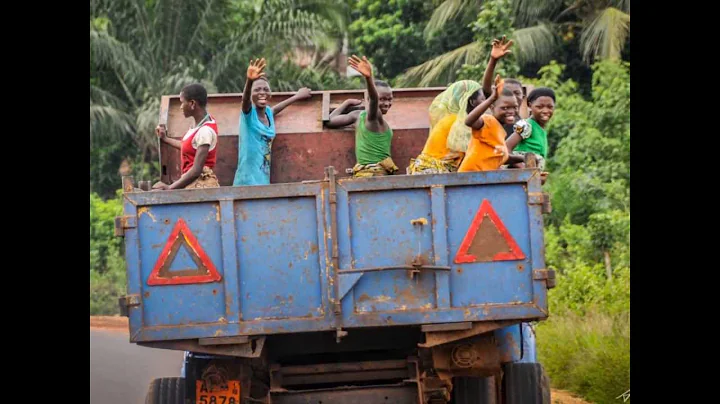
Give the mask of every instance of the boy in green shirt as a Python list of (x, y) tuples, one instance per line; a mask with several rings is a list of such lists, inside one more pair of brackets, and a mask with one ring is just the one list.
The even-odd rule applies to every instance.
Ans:
[(336, 128), (356, 123), (355, 149), (356, 157), (356, 164), (352, 170), (353, 177), (369, 177), (393, 174), (399, 170), (392, 160), (390, 151), (393, 133), (389, 125), (383, 118), (392, 105), (393, 97), (392, 90), (388, 84), (379, 80), (374, 80), (372, 68), (366, 57), (360, 58), (352, 54), (348, 61), (350, 66), (364, 76), (366, 81), (369, 100), (369, 106), (366, 111), (352, 111), (346, 114), (342, 114), (347, 107), (360, 104), (358, 100), (349, 100), (345, 102), (330, 115), (330, 119), (326, 126), (330, 128)]
[[(555, 93), (551, 88), (541, 87), (534, 90), (529, 94), (527, 99), (531, 112), (531, 116), (526, 120), (517, 122), (514, 126), (514, 133), (507, 139), (506, 144), (511, 154), (524, 156), (530, 153), (534, 154), (537, 159), (538, 168), (542, 170), (544, 169), (548, 151), (548, 145), (547, 134), (545, 127), (553, 115), (555, 104)], [(523, 168), (525, 163), (518, 163), (514, 167), (519, 168)]]

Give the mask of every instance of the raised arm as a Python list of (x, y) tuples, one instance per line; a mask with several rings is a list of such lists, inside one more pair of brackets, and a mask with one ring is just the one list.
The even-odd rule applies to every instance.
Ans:
[(499, 59), (512, 52), (509, 48), (514, 44), (513, 40), (507, 41), (506, 36), (502, 36), (502, 40), (493, 39), (492, 44), (491, 56), (483, 76), (482, 87), (485, 96), (489, 96), (492, 90), (491, 88), (493, 84), (493, 77), (496, 65)]
[(311, 91), (308, 87), (303, 87), (294, 95), (287, 99), (279, 103), (272, 107), (273, 114), (274, 116), (278, 114), (291, 104), (299, 100), (307, 99), (311, 97)]
[(369, 99), (369, 104), (367, 112), (367, 121), (374, 121), (378, 120), (378, 111), (379, 97), (377, 89), (374, 82), (372, 66), (364, 55), (361, 60), (357, 55), (353, 55), (347, 60), (351, 67), (360, 73), (365, 77)]
[(252, 83), (259, 78), (266, 76), (263, 71), (266, 66), (265, 58), (260, 58), (262, 59), (251, 60), (246, 75), (245, 87), (244, 88), (242, 100), (242, 111), (246, 114), (250, 112), (252, 105)]
[(481, 129), (484, 125), (484, 121), (481, 117), (490, 106), (497, 100), (498, 96), (497, 88), (493, 86), (491, 94), (488, 98), (483, 101), (472, 110), (467, 116), (465, 120), (465, 124), (470, 127), (476, 130)]
[(180, 149), (181, 147), (181, 141), (167, 137), (167, 130), (165, 124), (159, 124), (155, 130), (156, 134), (162, 142), (167, 144), (175, 148)]

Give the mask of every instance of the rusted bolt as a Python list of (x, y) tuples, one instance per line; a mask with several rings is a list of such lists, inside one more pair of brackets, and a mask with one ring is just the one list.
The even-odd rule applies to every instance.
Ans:
[(170, 224), (170, 219), (165, 219), (164, 222), (166, 224)]
[(519, 271), (523, 271), (525, 269), (525, 265), (521, 263), (520, 264), (516, 264), (518, 265), (516, 266), (518, 270)]

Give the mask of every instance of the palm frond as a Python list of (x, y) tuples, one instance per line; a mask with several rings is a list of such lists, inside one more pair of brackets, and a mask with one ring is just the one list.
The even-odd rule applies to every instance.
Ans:
[(553, 51), (556, 49), (557, 41), (555, 36), (549, 26), (545, 24), (541, 24), (531, 27), (518, 29), (513, 31), (512, 37), (516, 45), (514, 53), (517, 55), (518, 61), (521, 65), (530, 62), (534, 62), (544, 64), (551, 60)]
[(434, 11), (424, 30), (424, 34), (427, 39), (432, 36), (437, 32), (441, 30), (447, 23), (462, 13), (476, 15), (480, 9), (481, 0), (444, 0)]
[(613, 0), (611, 4), (616, 8), (628, 14), (630, 13), (630, 0)]
[(122, 136), (131, 135), (133, 132), (133, 126), (134, 120), (131, 114), (112, 106), (93, 104), (91, 100), (90, 107), (90, 137), (91, 141), (100, 137), (118, 138)]
[(99, 28), (91, 20), (90, 25), (90, 60), (91, 64), (99, 68), (107, 67), (125, 79), (143, 83), (147, 81), (148, 77), (147, 72), (143, 65), (139, 62), (131, 48), (126, 44), (121, 42), (112, 36), (105, 30)]
[(546, 0), (542, 1), (534, 0), (513, 0), (512, 5), (513, 13), (515, 17), (515, 23), (521, 26), (533, 23), (541, 19), (548, 19), (563, 7), (564, 0)]
[(473, 42), (439, 56), (432, 59), (420, 65), (410, 68), (398, 78), (398, 86), (418, 86), (423, 87), (438, 84), (444, 85), (451, 81), (455, 78), (456, 72), (463, 64), (478, 64), (486, 55), (487, 47), (483, 44), (479, 42)]
[(606, 59), (610, 59), (614, 60), (619, 59), (626, 40), (629, 34), (630, 22), (630, 15), (614, 7), (608, 7), (599, 13), (595, 19), (583, 30), (581, 37), (581, 47), (584, 59), (589, 62), (594, 58)]

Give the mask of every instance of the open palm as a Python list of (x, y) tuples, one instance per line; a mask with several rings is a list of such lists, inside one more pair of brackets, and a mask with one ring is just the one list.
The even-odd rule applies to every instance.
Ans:
[(364, 55), (361, 60), (357, 55), (352, 55), (348, 60), (349, 65), (365, 77), (368, 78), (372, 77), (372, 66)]
[(491, 57), (494, 59), (499, 59), (503, 57), (507, 54), (513, 52), (509, 48), (515, 43), (511, 40), (507, 40), (506, 36), (503, 36), (501, 40), (493, 39), (492, 44)]
[(247, 70), (247, 79), (253, 81), (261, 77), (265, 77), (265, 73), (263, 73), (264, 68), (266, 67), (266, 63), (264, 58), (260, 58), (262, 59), (251, 60), (249, 66)]

